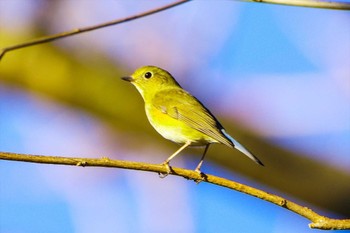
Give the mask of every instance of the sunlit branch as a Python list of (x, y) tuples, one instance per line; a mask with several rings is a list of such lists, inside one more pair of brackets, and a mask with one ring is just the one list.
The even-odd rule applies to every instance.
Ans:
[[(297, 204), (282, 197), (242, 184), (223, 178), (207, 174), (199, 174), (195, 171), (178, 168), (171, 168), (170, 176), (171, 175), (181, 176), (189, 180), (193, 180), (197, 182), (205, 182), (228, 188), (246, 194), (256, 197), (274, 204), (289, 210), (311, 221), (309, 225), (310, 228), (329, 230), (334, 229), (342, 229), (340, 230), (350, 229), (350, 219), (332, 219), (320, 215), (308, 208)], [(69, 157), (47, 156), (20, 154), (4, 152), (0, 152), (0, 160), (8, 160), (26, 162), (50, 164), (63, 165), (69, 165), (87, 167), (95, 167), (118, 168), (145, 171), (158, 173), (158, 174), (167, 172), (167, 168), (165, 166), (157, 164), (152, 164), (137, 162), (114, 160), (104, 157), (99, 159), (83, 158)]]

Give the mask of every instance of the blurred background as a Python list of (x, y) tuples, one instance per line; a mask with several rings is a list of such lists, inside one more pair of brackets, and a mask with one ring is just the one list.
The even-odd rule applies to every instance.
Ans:
[[(142, 65), (157, 65), (171, 72), (179, 83), (203, 102), (217, 117), (229, 133), (258, 156), (266, 166), (259, 167), (237, 151), (221, 145), (210, 146), (202, 171), (244, 183), (295, 201), (329, 217), (350, 219), (350, 12), (229, 1), (194, 1), (148, 17), (64, 39), (7, 53), (0, 62), (0, 151), (34, 154), (98, 158), (104, 156), (117, 159), (157, 163), (162, 162), (179, 147), (159, 136), (146, 120), (142, 98), (133, 86), (119, 79), (129, 74)], [(0, 161), (0, 233), (73, 232), (296, 232), (319, 232), (308, 228), (309, 221), (291, 212), (258, 199), (227, 189), (204, 183), (197, 184), (178, 177), (159, 178), (157, 174), (109, 168), (87, 168)], [(173, 1), (156, 1), (26, 0), (0, 0), (0, 48), (24, 42), (38, 37), (125, 17), (164, 5)], [(172, 162), (173, 166), (195, 169), (203, 149), (187, 149)]]

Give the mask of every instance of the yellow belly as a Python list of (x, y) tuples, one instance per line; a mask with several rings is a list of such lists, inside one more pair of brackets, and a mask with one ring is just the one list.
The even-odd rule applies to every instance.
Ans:
[(163, 136), (163, 137), (176, 143), (180, 143), (181, 144), (190, 141), (192, 146), (201, 146), (206, 145), (210, 143), (217, 143), (217, 141), (203, 133), (190, 127), (186, 124), (180, 120), (173, 118), (157, 109), (153, 108), (146, 108), (146, 113), (149, 121), (156, 131)]

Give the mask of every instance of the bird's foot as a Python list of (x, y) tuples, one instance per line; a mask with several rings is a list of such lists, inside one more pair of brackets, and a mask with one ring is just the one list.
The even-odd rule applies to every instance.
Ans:
[(158, 173), (160, 178), (164, 178), (168, 176), (169, 175), (171, 171), (171, 167), (169, 166), (169, 162), (166, 161), (161, 164), (162, 165), (166, 168), (166, 171), (167, 169), (166, 173)]
[(201, 170), (198, 168), (196, 168), (195, 171), (196, 172), (200, 175), (202, 174)]
[(195, 170), (195, 172), (197, 172), (199, 174), (200, 178), (198, 179), (193, 180), (198, 184), (201, 182), (206, 180), (207, 176), (202, 172), (201, 172), (200, 168), (197, 167)]

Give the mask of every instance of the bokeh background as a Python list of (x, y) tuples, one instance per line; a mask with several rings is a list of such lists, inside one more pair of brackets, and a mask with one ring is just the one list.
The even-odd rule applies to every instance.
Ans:
[[(155, 133), (146, 118), (141, 97), (133, 86), (119, 79), (143, 65), (157, 65), (171, 72), (183, 87), (199, 98), (218, 118), (230, 134), (256, 154), (266, 164), (264, 168), (258, 166), (238, 152), (221, 145), (211, 146), (202, 170), (207, 173), (218, 175), (278, 194), (311, 208), (329, 217), (350, 218), (350, 12), (229, 1), (194, 1), (154, 15), (119, 25), (8, 53), (0, 62), (0, 150), (21, 153), (95, 158), (105, 156), (115, 159), (160, 163), (179, 147)], [(307, 232), (318, 232), (307, 227), (308, 221), (295, 214), (266, 202), (240, 193), (204, 183), (197, 184), (178, 177), (159, 178), (157, 174), (106, 168), (87, 168), (0, 161), (0, 233), (73, 232)], [(128, 16), (161, 6), (172, 1), (52, 0), (0, 0), (0, 48), (39, 37)], [(202, 149), (188, 149), (175, 159), (171, 165), (193, 169), (200, 159)]]

